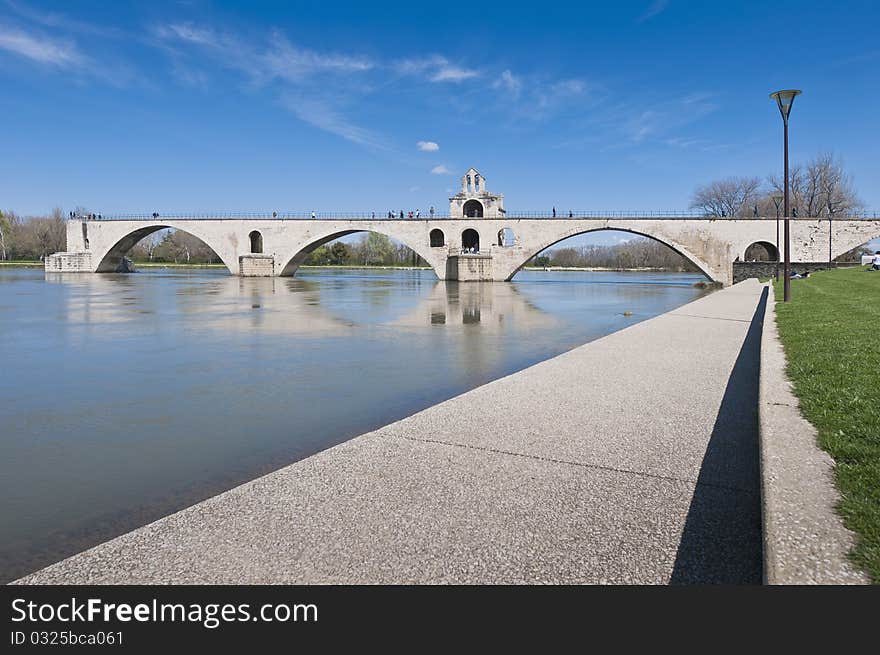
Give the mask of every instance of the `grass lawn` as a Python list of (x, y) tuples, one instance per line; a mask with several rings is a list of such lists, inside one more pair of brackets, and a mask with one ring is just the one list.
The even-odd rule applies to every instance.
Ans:
[(788, 363), (787, 372), (804, 415), (818, 430), (820, 444), (836, 461), (835, 474), (842, 501), (838, 508), (848, 527), (857, 534), (857, 542), (852, 555), (853, 561), (869, 574), (874, 584), (880, 584), (880, 272), (868, 272), (863, 267), (818, 272), (805, 279), (791, 280), (792, 300), (787, 304), (782, 302), (782, 282), (775, 283), (777, 320)]

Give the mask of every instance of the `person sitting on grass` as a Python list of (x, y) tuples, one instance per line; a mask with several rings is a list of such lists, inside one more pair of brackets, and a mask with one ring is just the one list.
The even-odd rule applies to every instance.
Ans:
[(880, 250), (877, 250), (873, 259), (872, 265), (870, 270), (876, 271), (880, 270)]

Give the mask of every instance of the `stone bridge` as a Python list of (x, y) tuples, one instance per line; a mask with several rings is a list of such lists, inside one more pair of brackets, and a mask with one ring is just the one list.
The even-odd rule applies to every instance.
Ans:
[[(711, 279), (726, 286), (732, 283), (732, 265), (735, 260), (747, 261), (749, 247), (759, 243), (773, 258), (776, 254), (776, 218), (733, 219), (729, 218), (655, 218), (623, 217), (521, 218), (504, 216), (419, 219), (394, 219), (166, 218), (115, 220), (70, 219), (67, 230), (67, 252), (52, 255), (46, 259), (47, 272), (111, 272), (119, 270), (126, 253), (142, 238), (165, 227), (181, 230), (198, 238), (214, 250), (232, 274), (246, 276), (292, 276), (312, 250), (335, 239), (359, 232), (377, 232), (403, 243), (422, 257), (441, 280), (509, 280), (536, 254), (568, 237), (603, 230), (618, 230), (655, 239), (682, 255)], [(791, 218), (792, 262), (820, 262), (829, 260), (829, 219)], [(830, 224), (831, 253), (834, 258), (880, 235), (880, 220), (834, 219)]]

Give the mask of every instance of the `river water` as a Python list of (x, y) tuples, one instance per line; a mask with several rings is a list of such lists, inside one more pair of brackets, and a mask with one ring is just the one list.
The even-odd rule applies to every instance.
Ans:
[(36, 269), (0, 268), (0, 579), (5, 582), (243, 482), (497, 378), (700, 297), (699, 275), (663, 273), (520, 272), (512, 283), (439, 283), (430, 271), (361, 271), (301, 270), (296, 278), (243, 279), (215, 270), (165, 270), (126, 275), (47, 275)]

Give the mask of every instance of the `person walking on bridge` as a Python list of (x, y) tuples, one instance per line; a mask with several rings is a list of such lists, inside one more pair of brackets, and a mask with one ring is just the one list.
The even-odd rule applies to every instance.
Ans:
[(420, 218), (420, 209), (417, 209), (415, 214), (415, 218), (418, 219)]
[(431, 218), (433, 219), (435, 214), (435, 210), (433, 205), (431, 205), (429, 209), (429, 213)]
[(316, 219), (316, 213), (317, 212), (313, 211), (311, 213), (311, 219)]
[(554, 205), (552, 208), (552, 217), (555, 218), (556, 218), (556, 209)]

